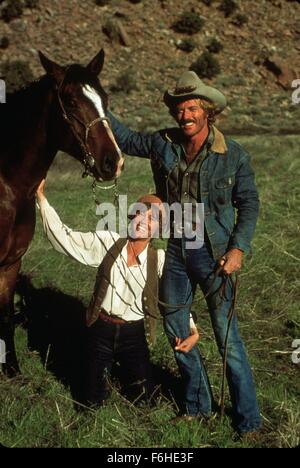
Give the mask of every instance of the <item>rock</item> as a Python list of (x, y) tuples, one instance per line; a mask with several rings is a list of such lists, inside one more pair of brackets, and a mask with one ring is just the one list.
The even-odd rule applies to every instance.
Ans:
[(130, 40), (129, 36), (124, 27), (119, 20), (115, 19), (109, 19), (105, 24), (102, 29), (103, 31), (112, 42), (119, 41), (120, 44), (126, 46), (126, 47), (130, 46)]
[(266, 58), (263, 64), (268, 70), (274, 74), (276, 78), (276, 82), (286, 90), (290, 90), (292, 81), (297, 78), (298, 78), (299, 74), (296, 70), (289, 67), (288, 63), (279, 57), (275, 56)]
[(130, 45), (130, 40), (129, 36), (120, 21), (117, 21), (117, 24), (119, 32), (119, 36), (121, 44), (127, 47), (131, 46)]
[(11, 20), (10, 25), (11, 29), (18, 32), (23, 32), (26, 30), (27, 26), (27, 21), (22, 19), (16, 19), (12, 21)]

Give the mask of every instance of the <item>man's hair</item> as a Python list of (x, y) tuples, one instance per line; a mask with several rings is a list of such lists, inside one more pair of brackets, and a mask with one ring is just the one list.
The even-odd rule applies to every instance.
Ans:
[[(193, 99), (199, 102), (201, 108), (206, 112), (208, 121), (208, 124), (211, 125), (215, 122), (216, 118), (216, 112), (217, 108), (215, 104), (212, 102), (204, 98), (196, 97), (192, 97), (188, 99), (183, 99), (186, 100)], [(172, 117), (175, 117), (177, 108), (177, 106), (180, 102), (184, 102), (182, 99), (178, 101), (176, 101), (171, 105), (169, 107), (169, 111)]]

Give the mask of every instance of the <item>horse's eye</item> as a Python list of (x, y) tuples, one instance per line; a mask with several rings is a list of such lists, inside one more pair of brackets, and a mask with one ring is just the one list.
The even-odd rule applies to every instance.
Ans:
[(69, 107), (76, 107), (76, 102), (74, 98), (70, 96), (67, 96), (65, 99), (66, 105)]

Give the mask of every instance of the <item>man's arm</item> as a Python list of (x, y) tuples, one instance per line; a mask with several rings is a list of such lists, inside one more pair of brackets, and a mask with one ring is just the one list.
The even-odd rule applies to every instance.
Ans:
[(113, 239), (109, 237), (107, 232), (103, 231), (97, 232), (82, 232), (74, 231), (63, 223), (54, 209), (48, 202), (44, 194), (44, 180), (40, 185), (37, 191), (36, 197), (42, 220), (44, 231), (49, 241), (56, 251), (70, 257), (83, 264), (93, 267), (98, 267), (102, 261), (113, 241), (116, 233), (112, 233)]
[(244, 253), (249, 253), (251, 246), (251, 242), (254, 235), (256, 225), (259, 211), (259, 198), (257, 189), (255, 183), (255, 179), (254, 172), (250, 164), (250, 156), (241, 148), (240, 164), (236, 175), (236, 179), (233, 194), (233, 204), (237, 211), (237, 218), (235, 226), (229, 242), (229, 248), (223, 257), (220, 263), (223, 267), (224, 273), (230, 274), (240, 269), (242, 265), (242, 260)]
[(120, 147), (121, 151), (129, 155), (147, 158), (151, 158), (150, 157), (152, 150), (152, 146), (153, 138), (151, 134), (141, 132), (137, 132), (129, 129), (123, 124), (108, 110), (108, 116), (111, 122), (112, 130), (117, 142), (118, 146)]

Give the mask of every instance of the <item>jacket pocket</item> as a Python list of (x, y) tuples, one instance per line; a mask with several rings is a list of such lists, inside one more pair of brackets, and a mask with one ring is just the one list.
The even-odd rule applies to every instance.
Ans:
[(213, 192), (214, 194), (213, 199), (215, 207), (214, 206), (215, 210), (218, 214), (221, 211), (227, 206), (232, 204), (232, 192), (235, 182), (235, 175), (228, 175), (221, 178), (215, 179), (213, 187)]
[(234, 184), (235, 180), (235, 179), (234, 175), (228, 175), (230, 176), (223, 177), (215, 180), (215, 188), (218, 189), (223, 189), (232, 188)]

